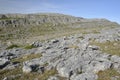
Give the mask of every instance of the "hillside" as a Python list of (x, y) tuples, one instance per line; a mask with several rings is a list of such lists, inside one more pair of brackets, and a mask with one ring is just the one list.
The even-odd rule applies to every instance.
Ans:
[(119, 26), (118, 24), (114, 22), (110, 22), (109, 20), (103, 19), (86, 19), (84, 18), (71, 16), (62, 14), (54, 13), (48, 13), (44, 14), (43, 13), (39, 14), (0, 14), (0, 39), (4, 41), (4, 40), (19, 39), (24, 39), (37, 36), (52, 34), (57, 34), (55, 33), (60, 34), (66, 32), (70, 32), (75, 30), (75, 32), (77, 27), (77, 29), (80, 28), (78, 29), (85, 28), (94, 27), (99, 28), (106, 27), (104, 28), (109, 27), (114, 27)]
[(120, 29), (120, 25), (115, 22), (112, 22), (106, 19), (90, 19), (79, 17), (75, 17), (73, 16), (56, 13), (42, 13), (38, 14), (0, 14), (0, 80), (120, 80)]

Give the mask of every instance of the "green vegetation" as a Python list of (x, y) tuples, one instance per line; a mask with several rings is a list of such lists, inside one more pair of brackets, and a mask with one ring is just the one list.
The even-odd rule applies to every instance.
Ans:
[(7, 76), (14, 75), (23, 74), (20, 76), (18, 76), (13, 79), (9, 79), (12, 80), (35, 80), (33, 79), (38, 78), (40, 80), (47, 80), (49, 76), (51, 76), (57, 74), (57, 71), (54, 69), (46, 71), (42, 74), (36, 73), (38, 72), (27, 73), (23, 73), (21, 69), (23, 68), (20, 68), (22, 67), (11, 70), (0, 70), (0, 78), (1, 80), (5, 77)]
[(70, 45), (69, 48), (79, 49), (78, 48), (80, 47), (76, 45)]
[(0, 18), (0, 20), (7, 20), (18, 19), (22, 19), (24, 18), (15, 17), (17, 18), (9, 17), (3, 17), (5, 18)]
[(0, 31), (0, 40), (4, 40), (2, 41), (9, 40), (24, 39), (31, 37), (45, 35), (47, 35), (52, 34), (65, 32), (68, 31), (66, 32), (70, 31), (71, 28), (66, 27), (66, 26), (61, 24), (55, 25), (54, 25), (50, 23), (44, 23), (46, 24), (42, 24), (35, 26), (26, 26), (28, 27), (20, 26), (14, 27), (11, 25), (8, 26), (10, 27), (1, 27), (0, 29), (2, 29), (2, 31)]
[(31, 54), (25, 55), (19, 58), (12, 59), (12, 62), (18, 62), (22, 63), (22, 62), (36, 58), (39, 58), (43, 55), (41, 54), (37, 53), (39, 54)]
[(16, 68), (12, 70), (0, 70), (0, 80), (2, 80), (4, 77), (12, 75), (21, 74), (22, 72), (22, 68), (20, 67), (18, 68)]
[(100, 34), (100, 31), (98, 30), (92, 30), (92, 33), (96, 34)]
[(18, 48), (19, 46), (15, 44), (8, 46), (6, 49)]
[(111, 80), (111, 77), (115, 77), (118, 76), (119, 78), (116, 80), (120, 80), (120, 74), (115, 70), (113, 69), (108, 69), (104, 71), (99, 71), (98, 74), (98, 80)]
[[(109, 29), (112, 27), (115, 27), (111, 25), (111, 27), (109, 25), (108, 27), (102, 26), (98, 27), (100, 26), (96, 27), (97, 26), (92, 27), (89, 27), (90, 28), (86, 27), (81, 27), (77, 28), (73, 26), (79, 26), (80, 24), (82, 25), (83, 23), (78, 23), (68, 24), (57, 24), (47, 23), (43, 23), (42, 25), (42, 23), (38, 25), (28, 25), (30, 26), (26, 25), (27, 27), (21, 25), (14, 27), (12, 26), (14, 25), (9, 24), (9, 27), (1, 27), (0, 29), (2, 29), (0, 32), (0, 40), (4, 40), (2, 41), (9, 40), (13, 40), (20, 39), (18, 40), (26, 39), (37, 36), (45, 36), (43, 35), (51, 36), (51, 37), (55, 35), (67, 35), (65, 34), (69, 35), (79, 33), (87, 34), (91, 33), (98, 34), (100, 33), (100, 30), (105, 29)], [(84, 23), (85, 24), (88, 26), (88, 24), (86, 23)]]
[(120, 42), (120, 41), (108, 42), (110, 41), (102, 43), (101, 43), (93, 41), (92, 40), (91, 44), (96, 45), (100, 47), (102, 51), (108, 53), (112, 55), (116, 55), (120, 56), (120, 44), (119, 46)]
[(32, 45), (28, 45), (23, 48), (25, 49), (29, 49), (36, 48), (36, 46)]

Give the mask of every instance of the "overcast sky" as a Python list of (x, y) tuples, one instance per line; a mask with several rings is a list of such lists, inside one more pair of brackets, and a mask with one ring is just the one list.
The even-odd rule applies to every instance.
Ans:
[(0, 13), (34, 13), (47, 12), (58, 13), (67, 14), (80, 17), (91, 18), (106, 18), (110, 20), (115, 21), (120, 23), (120, 0), (0, 0)]

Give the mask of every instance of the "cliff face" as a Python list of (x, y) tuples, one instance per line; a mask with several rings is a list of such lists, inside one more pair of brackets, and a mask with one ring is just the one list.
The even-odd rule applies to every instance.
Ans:
[(20, 26), (35, 25), (39, 25), (43, 23), (49, 23), (56, 24), (63, 23), (61, 24), (73, 23), (77, 22), (81, 19), (79, 18), (75, 18), (77, 17), (70, 16), (59, 14), (10, 14), (2, 15), (1, 13), (0, 18), (0, 26), (11, 26), (9, 25), (14, 26)]
[(79, 23), (79, 26), (84, 26), (82, 27), (87, 26), (91, 26), (89, 25), (93, 26), (97, 26), (102, 25), (102, 26), (106, 25), (105, 26), (107, 25), (116, 24), (116, 23), (111, 22), (105, 19), (89, 19), (78, 17), (77, 17), (66, 15), (54, 13), (42, 13), (40, 14), (0, 14), (0, 27), (4, 27), (11, 26), (15, 27), (20, 26), (31, 26), (29, 25), (34, 26), (39, 25), (45, 23), (50, 23), (54, 25), (61, 24), (77, 23)]

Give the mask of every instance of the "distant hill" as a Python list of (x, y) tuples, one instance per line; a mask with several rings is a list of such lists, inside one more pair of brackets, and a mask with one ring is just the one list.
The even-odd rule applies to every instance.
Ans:
[(39, 25), (45, 23), (50, 23), (54, 25), (59, 24), (66, 24), (70, 23), (83, 22), (84, 24), (87, 23), (91, 23), (101, 25), (99, 24), (104, 25), (116, 24), (117, 26), (117, 23), (110, 22), (109, 20), (105, 19), (87, 19), (79, 17), (76, 17), (68, 15), (61, 14), (55, 13), (42, 13), (40, 14), (0, 14), (0, 27), (12, 26), (13, 27), (22, 26)]
[(53, 13), (54, 14), (50, 13), (52, 14), (1, 14), (0, 17), (0, 26), (14, 26), (12, 27), (20, 26), (35, 25), (39, 25), (45, 23), (51, 23), (55, 25), (56, 24), (62, 23), (63, 24), (72, 23), (77, 22), (82, 18), (79, 18), (71, 16), (61, 14), (57, 14)]
[[(66, 32), (71, 32), (77, 28), (83, 28), (98, 27), (115, 27), (120, 25), (115, 22), (112, 22), (106, 19), (88, 19), (80, 17), (76, 17), (68, 15), (61, 14), (57, 13), (42, 13), (38, 14), (0, 14), (0, 40), (4, 40), (19, 39), (29, 38), (30, 37), (43, 35), (54, 34), (58, 34), (58, 33), (60, 34)], [(80, 29), (76, 29), (78, 30)]]

